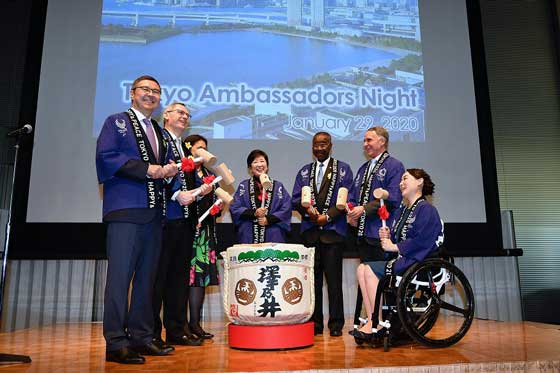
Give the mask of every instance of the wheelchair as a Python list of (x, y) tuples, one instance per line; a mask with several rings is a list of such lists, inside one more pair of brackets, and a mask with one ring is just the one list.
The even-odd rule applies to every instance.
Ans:
[[(475, 302), (473, 291), (466, 277), (460, 269), (454, 265), (453, 259), (445, 254), (445, 250), (441, 248), (437, 254), (411, 266), (401, 275), (393, 275), (391, 260), (386, 265), (386, 274), (380, 280), (376, 294), (375, 309), (372, 317), (376, 318), (379, 313), (380, 300), (383, 299), (381, 328), (370, 341), (354, 337), (357, 345), (367, 344), (375, 348), (382, 343), (385, 351), (389, 350), (390, 346), (396, 346), (414, 341), (427, 347), (438, 348), (451, 346), (461, 340), (468, 331), (474, 318)], [(361, 293), (359, 291), (354, 323), (356, 329), (359, 324), (362, 305)]]

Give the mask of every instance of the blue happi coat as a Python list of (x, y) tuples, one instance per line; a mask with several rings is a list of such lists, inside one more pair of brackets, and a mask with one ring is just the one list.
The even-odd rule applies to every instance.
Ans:
[[(127, 209), (148, 208), (147, 178), (146, 174), (149, 162), (142, 161), (132, 125), (126, 112), (111, 115), (105, 121), (97, 141), (96, 158), (96, 165), (98, 182), (103, 185), (103, 217), (114, 211)], [(168, 151), (167, 143), (163, 141), (159, 126), (153, 125), (159, 142), (159, 159), (156, 160), (149, 143), (147, 146), (150, 164), (157, 164), (164, 165), (173, 155)], [(163, 203), (161, 196), (162, 180), (156, 180), (156, 190), (158, 205)], [(145, 132), (143, 137), (147, 139)]]
[(405, 206), (399, 207), (395, 212), (395, 217), (391, 231), (392, 239), (397, 245), (401, 254), (394, 264), (395, 271), (400, 274), (414, 263), (422, 261), (433, 252), (437, 251), (438, 247), (443, 243), (444, 236), (443, 229), (443, 223), (436, 208), (426, 200), (422, 200), (406, 220), (400, 233), (396, 231), (397, 225), (399, 218), (405, 211)]
[[(373, 193), (375, 189), (382, 188), (388, 191), (389, 197), (385, 202), (390, 215), (387, 225), (390, 226), (394, 216), (394, 210), (400, 205), (402, 198), (399, 186), (401, 178), (405, 171), (403, 164), (395, 158), (389, 156), (383, 163), (374, 177), (373, 177), (369, 195), (369, 203), (375, 200)], [(366, 175), (370, 162), (368, 161), (360, 167), (355, 177), (349, 199), (355, 206), (359, 205), (362, 181)], [(378, 231), (382, 224), (376, 210), (366, 215), (365, 228), (364, 235), (369, 238), (374, 238), (378, 239), (379, 235)]]
[[(195, 204), (191, 204), (186, 207), (182, 206), (175, 200), (170, 199), (175, 193), (182, 190), (183, 182), (188, 190), (192, 190), (195, 189), (195, 174), (196, 170), (189, 172), (179, 172), (168, 186), (167, 195), (166, 220), (172, 220), (183, 219), (185, 216), (185, 209), (188, 209), (189, 213), (188, 218), (194, 222), (194, 216), (196, 213), (195, 208)], [(188, 158), (193, 158), (190, 150), (185, 147), (183, 142), (181, 143), (183, 154)], [(168, 141), (171, 152), (173, 153), (171, 146), (173, 146), (171, 142), (173, 140), (170, 134), (168, 134), (169, 141)], [(179, 156), (173, 158), (177, 164), (182, 161)]]
[[(291, 198), (288, 192), (282, 183), (273, 179), (273, 196), (267, 213), (276, 217), (278, 221), (272, 224), (266, 225), (265, 238), (265, 242), (285, 242), (285, 235), (290, 230), (291, 216)], [(238, 243), (253, 243), (253, 219), (247, 219), (243, 214), (248, 210), (252, 209), (249, 192), (249, 178), (240, 183), (234, 195), (230, 208), (232, 219), (237, 229)], [(258, 200), (257, 207), (260, 207), (260, 201)]]
[[(349, 193), (352, 189), (353, 174), (349, 165), (343, 162), (338, 161), (337, 179), (335, 184), (333, 194), (329, 206), (332, 211), (336, 212), (336, 203), (338, 191), (341, 187), (347, 188)], [(313, 163), (310, 163), (299, 170), (295, 181), (292, 196), (292, 205), (293, 209), (302, 212), (299, 207), (301, 204), (301, 190), (303, 186), (310, 186), (310, 179)], [(333, 214), (329, 213), (333, 217), (332, 221), (323, 226), (321, 230), (333, 230), (341, 236), (345, 236), (347, 232), (347, 223), (344, 213), (337, 213)], [(306, 213), (304, 217), (302, 214), (301, 232), (304, 232), (317, 226), (310, 220)], [(327, 180), (325, 188), (329, 187), (330, 180)]]

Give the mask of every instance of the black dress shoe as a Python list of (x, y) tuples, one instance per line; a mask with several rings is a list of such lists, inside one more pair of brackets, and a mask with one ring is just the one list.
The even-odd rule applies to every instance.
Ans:
[(145, 358), (141, 356), (136, 352), (126, 347), (118, 350), (110, 351), (106, 351), (106, 361), (110, 362), (114, 362), (122, 364), (145, 364)]
[(131, 347), (131, 349), (142, 355), (161, 356), (167, 355), (173, 351), (173, 347), (170, 346), (165, 348), (159, 348), (156, 344), (152, 343), (148, 343), (148, 344), (140, 346), (135, 346)]
[(338, 337), (342, 336), (342, 331), (337, 329), (338, 330), (331, 330), (330, 332), (330, 336), (333, 337)]
[(173, 345), (194, 346), (198, 346), (202, 345), (203, 340), (199, 338), (192, 336), (190, 337), (186, 335), (185, 335), (178, 337), (168, 336), (165, 341), (169, 344)]
[(183, 334), (189, 338), (192, 339), (201, 339), (196, 335), (192, 333), (189, 327), (188, 322), (183, 329)]
[(175, 349), (175, 348), (169, 344), (168, 344), (165, 342), (160, 338), (153, 338), (152, 341), (152, 343), (162, 350), (164, 349), (171, 348), (173, 352)]
[(323, 330), (321, 329), (314, 329), (314, 334), (315, 336), (320, 335), (324, 334), (323, 333)]
[(205, 339), (210, 339), (214, 337), (214, 335), (203, 330), (201, 326), (200, 325), (196, 325), (193, 327), (194, 326), (190, 326), (190, 328), (191, 332), (200, 338)]

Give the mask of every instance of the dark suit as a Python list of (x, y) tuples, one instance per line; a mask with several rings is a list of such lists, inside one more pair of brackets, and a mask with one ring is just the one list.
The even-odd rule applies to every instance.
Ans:
[[(98, 179), (103, 185), (103, 219), (107, 224), (107, 253), (108, 263), (104, 307), (103, 331), (108, 351), (115, 351), (125, 347), (146, 345), (152, 341), (153, 321), (151, 301), (154, 281), (161, 248), (162, 216), (163, 201), (161, 193), (163, 184), (162, 180), (151, 180), (146, 177), (149, 164), (165, 164), (168, 156), (157, 121), (152, 121), (159, 147), (159, 156), (157, 160), (149, 144), (146, 148), (149, 162), (142, 159), (132, 124), (127, 113), (118, 113), (107, 118), (97, 141), (96, 160)], [(128, 306), (128, 290), (133, 278), (131, 298)], [(139, 124), (143, 139), (148, 140), (145, 132)]]
[(351, 188), (353, 176), (350, 168), (346, 163), (339, 161), (333, 186), (333, 193), (330, 203), (326, 205), (332, 175), (335, 175), (333, 168), (334, 159), (331, 158), (326, 168), (322, 182), (319, 188), (315, 188), (315, 207), (320, 213), (326, 209), (331, 221), (322, 227), (310, 221), (305, 208), (301, 207), (301, 188), (310, 184), (312, 164), (304, 166), (298, 173), (294, 186), (292, 202), (293, 206), (302, 216), (301, 235), (306, 247), (315, 247), (314, 277), (315, 281), (315, 309), (312, 317), (314, 322), (316, 331), (323, 330), (323, 274), (327, 281), (329, 304), (329, 317), (328, 326), (331, 331), (339, 331), (343, 328), (344, 320), (342, 279), (342, 265), (345, 236), (347, 227), (345, 215), (336, 208), (336, 199), (338, 190), (342, 187)]
[[(154, 337), (161, 338), (162, 322), (160, 318), (160, 311), (163, 303), (163, 324), (166, 330), (166, 337), (182, 338), (186, 321), (186, 307), (189, 286), (188, 277), (188, 269), (192, 256), (192, 250), (196, 217), (196, 211), (194, 203), (188, 206), (188, 217), (186, 217), (182, 206), (171, 198), (176, 191), (180, 191), (182, 182), (179, 173), (166, 196), (170, 197), (167, 202), (166, 219), (164, 226), (162, 252), (154, 289), (153, 308), (154, 316)], [(188, 190), (195, 189), (194, 172), (183, 174), (185, 184)], [(191, 152), (181, 143), (184, 156), (188, 156)], [(177, 163), (181, 159), (176, 159)]]

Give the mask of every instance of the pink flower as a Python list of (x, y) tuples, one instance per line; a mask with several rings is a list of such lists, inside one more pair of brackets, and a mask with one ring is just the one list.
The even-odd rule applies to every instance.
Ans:
[(190, 269), (189, 280), (189, 285), (194, 285), (195, 275), (195, 268), (193, 264)]
[(210, 264), (211, 263), (215, 263), (216, 261), (216, 254), (215, 250), (210, 250), (209, 255)]

